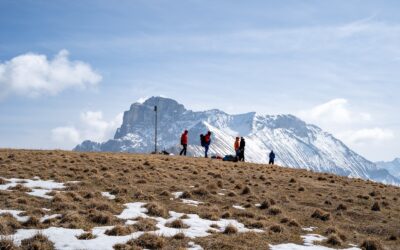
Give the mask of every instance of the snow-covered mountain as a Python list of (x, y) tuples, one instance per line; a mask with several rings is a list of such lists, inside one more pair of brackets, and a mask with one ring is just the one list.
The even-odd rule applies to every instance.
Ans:
[(378, 167), (378, 168), (387, 170), (389, 173), (397, 178), (400, 178), (400, 158), (397, 158), (392, 161), (388, 162), (380, 161), (381, 162), (376, 162), (376, 164)]
[(351, 150), (342, 142), (316, 126), (308, 124), (292, 115), (261, 115), (254, 112), (236, 115), (231, 115), (219, 110), (213, 110), (198, 112), (188, 110), (181, 104), (171, 99), (159, 97), (151, 97), (143, 103), (133, 103), (129, 110), (124, 112), (123, 123), (117, 130), (113, 139), (102, 143), (86, 141), (75, 147), (75, 151), (99, 151), (147, 153), (154, 150), (154, 127), (155, 121), (154, 105), (158, 106), (158, 149), (165, 149), (170, 152), (177, 153), (179, 149), (180, 135), (184, 129), (189, 129), (189, 142), (188, 153), (193, 156), (203, 156), (203, 149), (200, 145), (199, 135), (209, 130), (213, 133), (210, 153), (220, 155), (234, 154), (233, 148), (234, 138), (239, 135), (246, 138), (246, 161), (258, 163), (267, 163), (270, 150), (274, 150), (277, 156), (276, 163), (295, 168), (303, 168), (320, 172), (327, 172), (350, 177), (369, 179), (391, 184), (400, 184), (400, 180), (391, 175), (386, 170), (378, 169), (376, 165)]

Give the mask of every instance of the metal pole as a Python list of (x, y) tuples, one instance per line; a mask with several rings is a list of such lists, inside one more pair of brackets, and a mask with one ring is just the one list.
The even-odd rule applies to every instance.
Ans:
[(154, 152), (156, 155), (157, 151), (157, 106), (154, 106), (155, 116), (155, 150)]

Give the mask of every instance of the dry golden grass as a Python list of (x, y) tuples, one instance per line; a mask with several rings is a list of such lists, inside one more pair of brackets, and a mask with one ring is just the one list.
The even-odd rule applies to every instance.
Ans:
[[(328, 241), (321, 244), (333, 247), (347, 247), (350, 242), (359, 245), (383, 247), (396, 250), (400, 244), (400, 188), (373, 182), (302, 170), (256, 164), (223, 162), (216, 160), (173, 156), (128, 154), (122, 153), (86, 153), (59, 151), (18, 150), (1, 149), (0, 154), (0, 177), (11, 178), (31, 178), (35, 176), (66, 183), (68, 189), (60, 193), (53, 192), (54, 197), (53, 201), (28, 195), (22, 186), (13, 191), (0, 191), (0, 209), (13, 209), (26, 211), (26, 215), (33, 218), (29, 222), (21, 224), (9, 215), (0, 216), (0, 234), (11, 234), (20, 228), (46, 228), (52, 226), (83, 229), (90, 231), (93, 227), (106, 225), (123, 226), (123, 222), (114, 217), (124, 209), (123, 203), (141, 201), (147, 203), (148, 214), (168, 218), (168, 210), (187, 214), (195, 213), (204, 218), (215, 220), (223, 218), (235, 219), (251, 228), (263, 229), (266, 233), (216, 233), (204, 238), (198, 238), (192, 241), (207, 249), (264, 249), (270, 244), (284, 243), (289, 242), (302, 243), (300, 236), (306, 234), (300, 227), (318, 226), (315, 232), (328, 237)], [(186, 237), (156, 238), (147, 235), (139, 241), (119, 245), (120, 249), (139, 249), (140, 244), (164, 244), (164, 249), (176, 249), (188, 247)], [(140, 218), (138, 223), (132, 226), (131, 230), (142, 231), (151, 231), (156, 228), (154, 220)], [(191, 199), (204, 202), (196, 207), (185, 204), (179, 199), (173, 199), (172, 192), (184, 191), (182, 198)], [(41, 208), (47, 208), (63, 216), (41, 223), (37, 221), (44, 213)], [(100, 194), (106, 191), (116, 196), (116, 200), (110, 200)], [(243, 210), (234, 209), (232, 205), (241, 205), (247, 209)], [(78, 183), (68, 183), (68, 181), (81, 181)], [(4, 183), (5, 179), (0, 178), (0, 183)], [(262, 204), (258, 208), (255, 204)]]
[(87, 240), (94, 239), (97, 237), (90, 232), (87, 232), (83, 233), (76, 237), (81, 240)]
[(4, 237), (0, 237), (0, 249), (3, 250), (18, 250), (19, 248), (15, 246), (13, 241), (11, 239)]
[(50, 250), (54, 249), (54, 244), (45, 236), (41, 234), (36, 234), (31, 238), (23, 240), (22, 240), (20, 248), (22, 249), (20, 250)]
[(15, 231), (21, 227), (20, 223), (10, 214), (9, 213), (5, 213), (5, 214), (0, 215), (0, 234), (3, 235), (9, 235), (15, 233)]

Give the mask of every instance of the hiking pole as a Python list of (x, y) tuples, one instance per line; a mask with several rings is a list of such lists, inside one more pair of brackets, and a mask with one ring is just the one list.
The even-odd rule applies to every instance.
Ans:
[(157, 151), (157, 106), (154, 106), (155, 118), (155, 150), (154, 152), (156, 155)]

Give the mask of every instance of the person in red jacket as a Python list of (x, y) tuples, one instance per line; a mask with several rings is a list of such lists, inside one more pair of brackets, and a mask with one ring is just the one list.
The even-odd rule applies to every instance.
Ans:
[(183, 147), (183, 148), (180, 153), (181, 156), (182, 154), (186, 156), (187, 151), (188, 139), (188, 132), (186, 129), (183, 134), (181, 136), (181, 144)]
[(208, 158), (208, 153), (209, 147), (211, 143), (211, 131), (207, 131), (209, 132), (204, 136), (204, 140), (205, 154), (205, 158)]
[(234, 144), (234, 149), (236, 156), (237, 159), (239, 159), (240, 153), (240, 149), (239, 151), (240, 145), (240, 138), (238, 137), (237, 136)]

